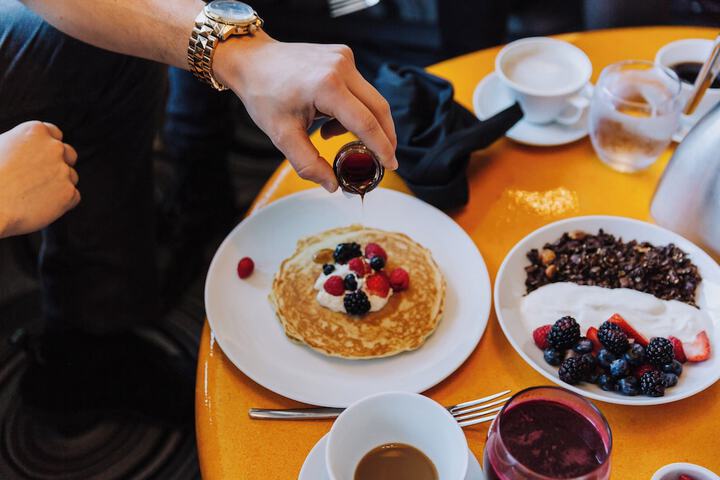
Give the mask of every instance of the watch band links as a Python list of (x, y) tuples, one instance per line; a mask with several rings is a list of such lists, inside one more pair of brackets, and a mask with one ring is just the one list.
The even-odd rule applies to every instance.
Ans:
[(216, 80), (212, 72), (213, 58), (215, 50), (220, 40), (212, 25), (208, 23), (204, 13), (201, 13), (196, 20), (193, 30), (190, 37), (187, 55), (190, 71), (200, 80), (210, 85), (215, 89), (219, 91), (223, 91), (229, 88)]

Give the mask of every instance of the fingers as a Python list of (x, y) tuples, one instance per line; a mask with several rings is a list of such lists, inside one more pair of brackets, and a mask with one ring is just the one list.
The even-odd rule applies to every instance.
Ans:
[(78, 175), (76, 170), (72, 168), (69, 168), (69, 176), (71, 183), (75, 186), (78, 184), (79, 180), (79, 175)]
[(67, 211), (68, 210), (70, 210), (74, 208), (79, 204), (81, 200), (81, 196), (79, 191), (76, 189), (74, 189), (73, 194), (68, 205)]
[(347, 129), (339, 122), (335, 119), (331, 119), (322, 125), (321, 130), (321, 135), (323, 139), (329, 139), (335, 136), (343, 134), (347, 132)]
[(51, 123), (47, 122), (42, 122), (45, 126), (47, 129), (49, 134), (54, 138), (61, 141), (63, 137), (63, 134), (61, 130), (55, 125)]
[(320, 99), (316, 106), (319, 110), (329, 113), (334, 117), (346, 128), (354, 133), (374, 152), (378, 155), (380, 162), (388, 169), (397, 169), (397, 161), (395, 157), (395, 147), (386, 134), (375, 115), (354, 95), (350, 91), (346, 86), (342, 85), (328, 91), (326, 95)]
[(76, 164), (78, 155), (75, 149), (71, 145), (67, 144), (63, 144), (64, 146), (64, 159), (66, 163), (70, 166), (74, 166)]
[(273, 139), (275, 144), (286, 156), (293, 167), (301, 178), (318, 183), (329, 192), (334, 192), (338, 187), (336, 178), (329, 164), (319, 154), (317, 150), (308, 138), (307, 131), (298, 124), (292, 125), (295, 120), (291, 120), (284, 128), (281, 128), (282, 134), (278, 135)]
[(378, 120), (393, 147), (397, 148), (397, 140), (395, 128), (389, 104), (385, 98), (368, 82), (358, 73), (352, 76), (348, 85), (350, 90), (359, 100), (365, 104)]

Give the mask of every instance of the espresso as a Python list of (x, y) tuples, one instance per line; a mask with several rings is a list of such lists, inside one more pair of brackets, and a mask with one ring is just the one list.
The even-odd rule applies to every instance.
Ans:
[(361, 459), (355, 471), (354, 480), (439, 480), (437, 470), (432, 462), (424, 453), (412, 446), (400, 443), (389, 443), (374, 448)]
[[(670, 67), (678, 76), (682, 81), (693, 86), (702, 68), (703, 64), (699, 62), (683, 62), (675, 64)], [(717, 76), (709, 88), (720, 88), (720, 76)]]

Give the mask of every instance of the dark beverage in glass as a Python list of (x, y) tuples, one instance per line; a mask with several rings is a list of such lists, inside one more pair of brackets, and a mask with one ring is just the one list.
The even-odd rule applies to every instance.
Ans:
[(342, 147), (336, 156), (333, 166), (334, 171), (341, 189), (346, 192), (360, 195), (362, 199), (366, 193), (374, 189), (380, 182), (384, 175), (384, 168), (380, 163), (374, 153), (365, 146), (362, 142), (357, 141), (349, 143)]
[(488, 480), (546, 480), (553, 479), (609, 480), (612, 440), (610, 428), (601, 412), (589, 401), (567, 390), (554, 387), (536, 387), (519, 392), (509, 401), (491, 426), (484, 453), (484, 470)]
[[(703, 66), (702, 62), (682, 62), (673, 65), (670, 67), (678, 76), (683, 82), (693, 86)], [(715, 89), (720, 88), (720, 75), (713, 80), (713, 81), (709, 88)]]

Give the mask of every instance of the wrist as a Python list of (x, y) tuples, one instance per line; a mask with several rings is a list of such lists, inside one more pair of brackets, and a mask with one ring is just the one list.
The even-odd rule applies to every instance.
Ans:
[(221, 83), (230, 87), (237, 93), (241, 91), (249, 72), (259, 64), (253, 58), (261, 58), (263, 49), (277, 41), (261, 30), (252, 35), (234, 36), (218, 44), (215, 51), (213, 61), (213, 73)]

